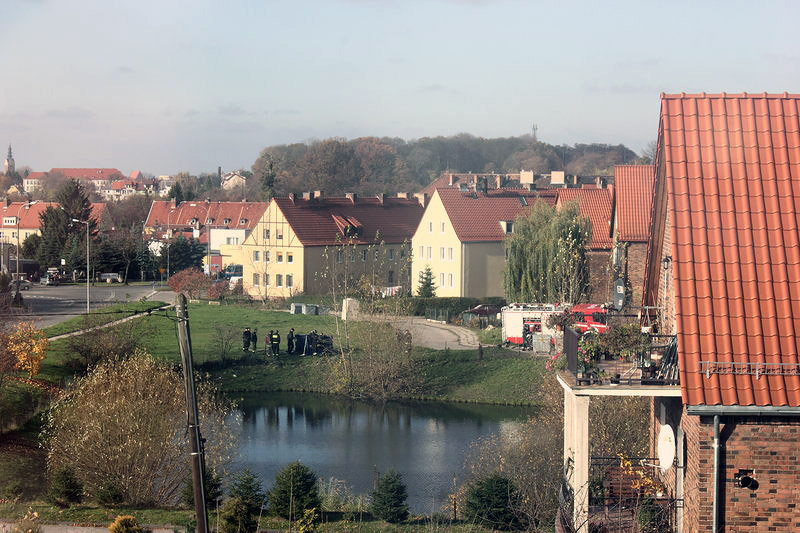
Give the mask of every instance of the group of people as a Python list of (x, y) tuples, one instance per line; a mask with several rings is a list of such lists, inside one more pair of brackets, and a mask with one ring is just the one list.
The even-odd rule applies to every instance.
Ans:
[[(294, 328), (290, 328), (287, 337), (287, 354), (312, 355), (316, 355), (332, 348), (332, 338), (330, 337), (318, 334), (316, 330), (304, 335), (295, 335)], [(258, 339), (257, 328), (252, 330), (248, 327), (243, 330), (242, 337), (242, 351), (255, 353), (258, 349)], [(270, 355), (276, 356), (280, 354), (281, 334), (276, 330), (270, 330), (266, 340), (264, 351)]]
[[(248, 327), (243, 330), (242, 337), (242, 351), (255, 353), (258, 349), (258, 336), (256, 327), (252, 330)], [(273, 355), (278, 355), (280, 352), (280, 346), (281, 338), (280, 333), (276, 330), (270, 330), (266, 339), (266, 344), (264, 348), (265, 352), (269, 351)], [(292, 327), (289, 333), (289, 339), (288, 341), (290, 354), (292, 349), (294, 331)]]

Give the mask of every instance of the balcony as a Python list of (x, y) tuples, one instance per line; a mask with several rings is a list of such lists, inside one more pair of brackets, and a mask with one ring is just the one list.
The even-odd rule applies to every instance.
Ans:
[(561, 376), (570, 386), (577, 387), (593, 386), (606, 387), (679, 387), (678, 363), (676, 337), (672, 335), (650, 335), (648, 346), (644, 349), (634, 352), (628, 351), (624, 354), (603, 352), (590, 354), (581, 345), (581, 334), (568, 327), (564, 333), (564, 353), (566, 357), (566, 372), (562, 372)]

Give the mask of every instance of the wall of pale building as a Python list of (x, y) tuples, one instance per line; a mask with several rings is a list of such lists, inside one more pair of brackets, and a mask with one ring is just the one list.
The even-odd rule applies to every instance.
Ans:
[(411, 247), (413, 254), (411, 276), (416, 294), (421, 274), (427, 267), (431, 268), (436, 288), (436, 295), (440, 297), (456, 297), (463, 296), (462, 265), (463, 260), (461, 243), (451, 223), (448, 215), (438, 194), (434, 194), (424, 213), (411, 242)]
[(488, 297), (504, 297), (505, 246), (503, 242), (483, 242), (481, 243), (464, 243), (463, 248), (464, 265), (463, 263), (464, 291), (462, 296), (479, 298)]
[(243, 229), (211, 228), (209, 231), (209, 241), (212, 250), (220, 250), (223, 245), (235, 245), (244, 243), (250, 231)]

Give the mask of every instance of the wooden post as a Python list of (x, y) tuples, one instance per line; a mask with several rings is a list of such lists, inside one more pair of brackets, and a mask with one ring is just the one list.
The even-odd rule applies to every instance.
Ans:
[(208, 533), (208, 519), (204, 486), (204, 458), (198, 420), (198, 414), (193, 373), (193, 367), (189, 326), (189, 319), (185, 294), (179, 293), (176, 298), (176, 309), (178, 320), (178, 337), (183, 370), (187, 407), (187, 420), (190, 442), (190, 449), (194, 494), (194, 502), (196, 517), (196, 533)]

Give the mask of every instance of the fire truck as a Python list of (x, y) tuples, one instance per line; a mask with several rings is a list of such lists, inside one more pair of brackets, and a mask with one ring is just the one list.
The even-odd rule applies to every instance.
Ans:
[(534, 340), (546, 338), (548, 344), (551, 337), (557, 333), (555, 328), (547, 326), (547, 319), (554, 314), (564, 312), (569, 306), (557, 304), (536, 304), (514, 303), (502, 308), (501, 312), (502, 318), (503, 338), (506, 343), (517, 345), (529, 348), (533, 345)]
[(598, 304), (577, 304), (572, 307), (571, 312), (574, 320), (573, 329), (581, 333), (592, 331), (599, 333), (605, 333), (608, 327), (608, 310), (605, 306)]

